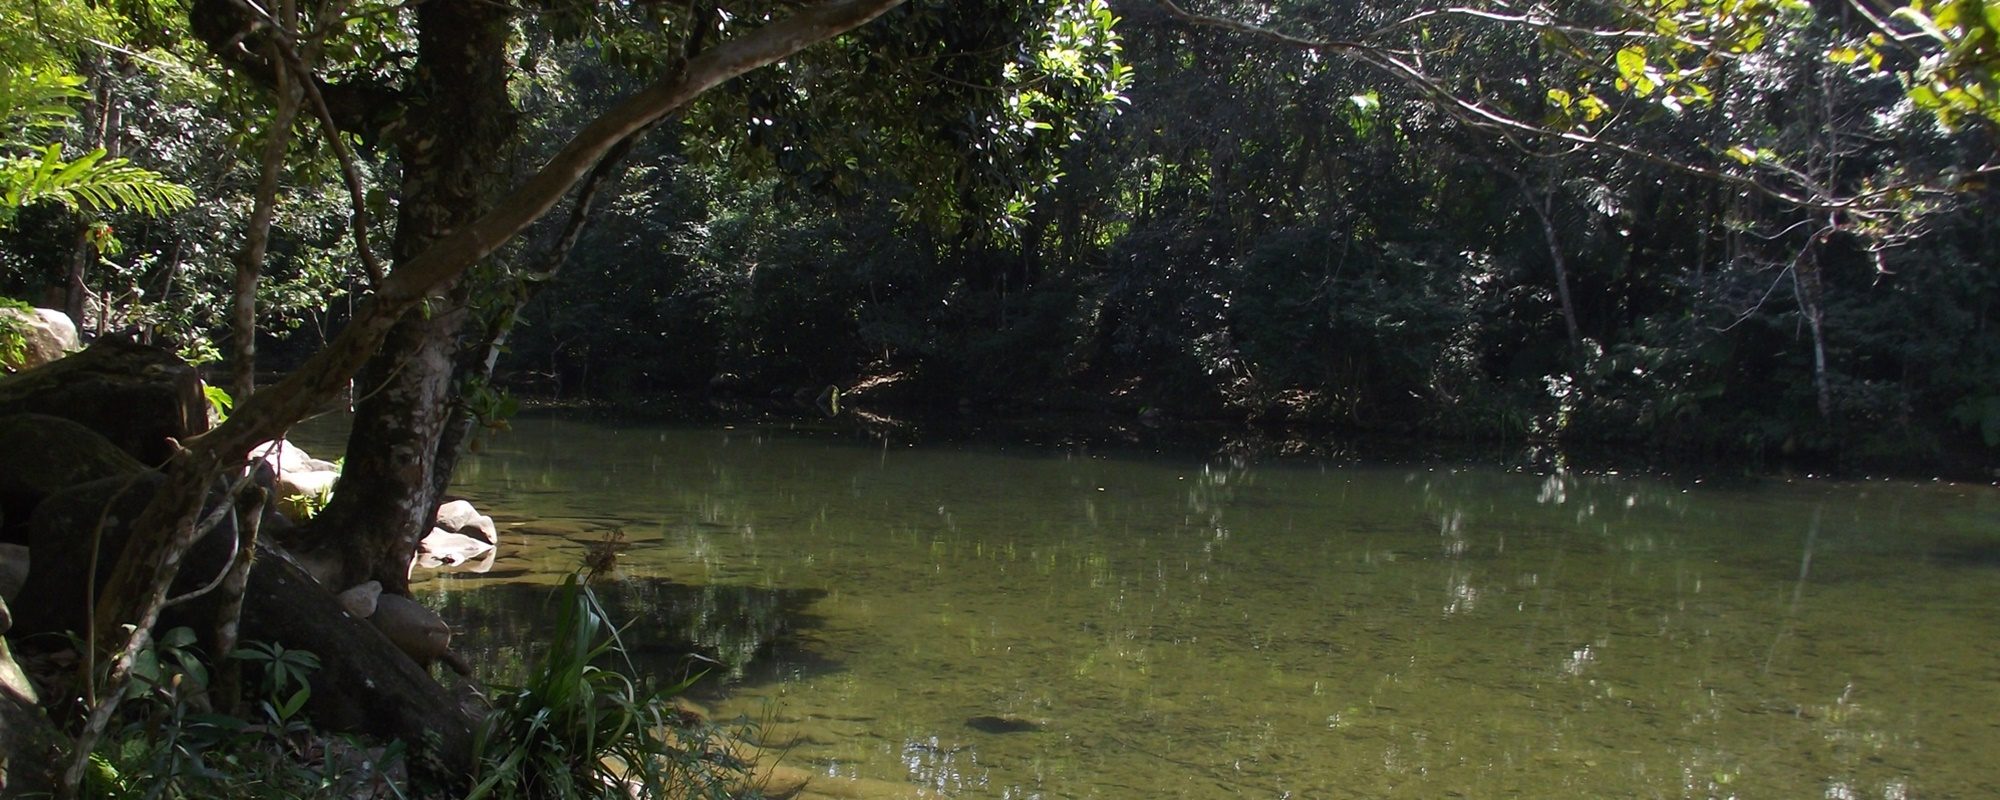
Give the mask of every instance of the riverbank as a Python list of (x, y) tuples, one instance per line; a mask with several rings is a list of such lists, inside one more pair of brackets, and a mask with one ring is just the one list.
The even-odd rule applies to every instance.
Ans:
[(587, 418), (698, 425), (771, 425), (838, 436), (855, 436), (899, 445), (960, 442), (1038, 448), (1088, 448), (1110, 452), (1252, 457), (1299, 457), (1368, 464), (1479, 464), (1536, 472), (1570, 470), (1588, 473), (1645, 474), (1707, 479), (1748, 477), (1937, 480), (2000, 486), (2000, 456), (1972, 445), (1922, 452), (1842, 452), (1776, 449), (1708, 450), (1639, 441), (1570, 436), (1552, 437), (1445, 435), (1420, 429), (1375, 431), (1322, 423), (1276, 421), (1238, 416), (1182, 417), (1113, 403), (1007, 404), (992, 406), (878, 403), (844, 392), (837, 407), (824, 407), (811, 392), (798, 391), (757, 398), (666, 395), (646, 399), (582, 400), (526, 396), (522, 413), (580, 415)]

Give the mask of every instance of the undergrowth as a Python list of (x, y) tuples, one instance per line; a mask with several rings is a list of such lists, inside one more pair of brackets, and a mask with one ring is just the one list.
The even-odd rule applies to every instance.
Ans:
[(349, 739), (327, 736), (312, 730), (302, 711), (312, 692), (306, 678), (320, 666), (314, 654), (270, 644), (250, 644), (230, 654), (229, 659), (259, 675), (242, 717), (214, 710), (210, 669), (194, 648), (196, 636), (188, 628), (168, 630), (136, 663), (122, 708), (125, 720), (93, 755), (80, 793), (87, 798), (162, 800), (192, 798), (401, 798), (397, 783), (404, 747), (396, 743), (372, 749)]
[[(683, 716), (672, 699), (701, 676), (666, 686), (649, 677), (636, 679), (617, 632), (594, 593), (573, 574), (559, 587), (554, 598), (556, 627), (547, 652), (529, 671), (523, 686), (495, 691), (494, 708), (479, 730), (476, 747), (481, 757), (470, 800), (538, 800), (562, 798), (721, 800), (759, 796), (746, 786), (753, 766), (723, 732), (709, 724)], [(622, 670), (602, 666), (622, 661)]]

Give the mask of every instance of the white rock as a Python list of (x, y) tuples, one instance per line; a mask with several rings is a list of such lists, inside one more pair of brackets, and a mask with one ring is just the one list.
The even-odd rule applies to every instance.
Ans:
[(436, 526), (447, 530), (456, 531), (463, 527), (467, 522), (479, 515), (474, 506), (468, 501), (461, 499), (445, 503), (440, 506), (437, 513)]
[(441, 505), (437, 515), (436, 526), (441, 529), (470, 536), (490, 544), (498, 544), (497, 528), (491, 517), (480, 514), (469, 501), (455, 500)]
[(277, 479), (277, 506), (280, 512), (295, 520), (304, 519), (310, 506), (331, 491), (339, 476), (339, 472), (311, 471), (280, 473)]
[(479, 515), (456, 532), (479, 539), (493, 545), (498, 545), (497, 528), (492, 518), (484, 515)]
[(10, 318), (21, 331), (26, 344), (20, 363), (4, 363), (6, 368), (16, 371), (28, 369), (50, 362), (82, 348), (75, 323), (62, 311), (40, 308), (31, 311), (11, 308), (0, 308), (0, 315)]
[(368, 618), (374, 615), (383, 590), (380, 582), (372, 580), (347, 589), (338, 595), (339, 602), (348, 613), (358, 618)]
[(280, 473), (299, 472), (338, 472), (339, 466), (331, 462), (314, 458), (305, 450), (285, 440), (276, 440), (259, 445), (250, 451), (251, 458), (263, 458), (272, 464), (273, 468)]
[(447, 531), (441, 528), (434, 528), (421, 542), (419, 548), (419, 562), (434, 561), (438, 565), (446, 566), (464, 563), (484, 555), (494, 549), (493, 545), (463, 534)]

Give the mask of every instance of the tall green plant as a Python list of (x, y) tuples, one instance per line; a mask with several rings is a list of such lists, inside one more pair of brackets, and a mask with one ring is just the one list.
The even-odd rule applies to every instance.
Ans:
[(480, 728), (475, 744), (481, 756), (475, 786), (467, 799), (518, 798), (734, 798), (750, 765), (728, 751), (709, 728), (685, 725), (671, 700), (700, 676), (667, 687), (598, 665), (606, 660), (624, 660), (624, 649), (599, 600), (574, 574), (555, 593), (556, 626), (547, 652), (531, 669), (523, 686), (496, 693), (494, 708)]

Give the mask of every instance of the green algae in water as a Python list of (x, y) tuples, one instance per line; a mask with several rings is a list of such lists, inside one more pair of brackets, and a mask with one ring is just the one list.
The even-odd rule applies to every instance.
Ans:
[[(529, 419), (466, 464), (459, 490), (513, 526), (493, 576), (459, 575), (428, 582), (490, 670), (503, 671), (534, 643), (538, 597), (609, 529), (625, 530), (623, 606), (642, 660), (675, 671), (686, 649), (707, 654), (716, 716), (757, 721), (790, 765), (953, 797), (1785, 797), (1886, 798), (2000, 796), (2000, 658), (2000, 568), (1962, 554), (1987, 552), (2000, 534), (2000, 493), (1978, 486), (1763, 481), (1732, 486), (1495, 471), (1135, 458), (973, 448), (912, 448), (771, 432), (629, 427)], [(1041, 731), (995, 734), (966, 723), (977, 718), (1032, 720)]]

